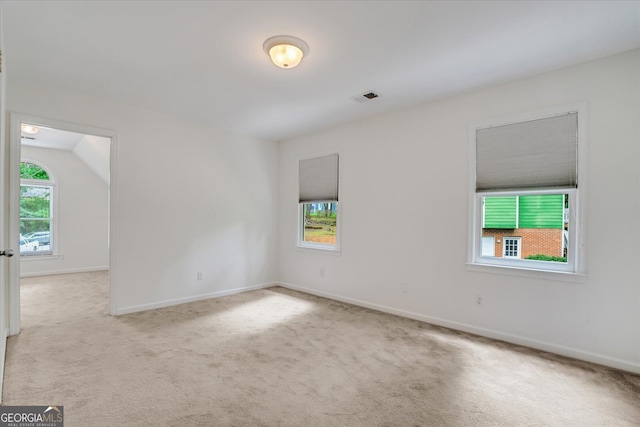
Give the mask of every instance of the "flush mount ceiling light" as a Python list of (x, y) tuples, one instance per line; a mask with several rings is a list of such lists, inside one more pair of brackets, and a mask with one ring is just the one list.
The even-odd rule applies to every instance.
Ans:
[(39, 128), (36, 126), (23, 123), (22, 125), (21, 123), (21, 131), (27, 134), (34, 135), (32, 134), (36, 134), (39, 132)]
[(309, 47), (307, 43), (300, 39), (292, 36), (281, 35), (272, 37), (266, 40), (263, 45), (264, 51), (268, 54), (275, 65), (282, 68), (294, 68), (300, 63), (304, 55), (307, 55), (309, 51)]

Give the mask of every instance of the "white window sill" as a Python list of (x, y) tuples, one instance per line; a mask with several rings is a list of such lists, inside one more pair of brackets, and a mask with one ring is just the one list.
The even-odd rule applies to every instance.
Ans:
[(476, 272), (498, 274), (514, 276), (534, 278), (547, 280), (551, 280), (575, 283), (585, 283), (588, 275), (581, 273), (546, 270), (534, 269), (530, 269), (519, 267), (493, 265), (474, 263), (466, 263), (467, 270)]
[(304, 243), (306, 244), (297, 243), (297, 247), (299, 250), (316, 252), (321, 253), (336, 255), (340, 255), (341, 253), (340, 249), (336, 246), (331, 245), (313, 244)]
[(47, 255), (26, 255), (20, 256), (20, 261), (31, 261), (50, 260), (61, 259), (62, 257), (61, 255), (49, 254)]

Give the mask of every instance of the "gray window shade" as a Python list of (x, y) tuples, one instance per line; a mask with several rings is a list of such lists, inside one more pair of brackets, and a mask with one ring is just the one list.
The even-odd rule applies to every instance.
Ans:
[(338, 154), (332, 154), (332, 155), (304, 160), (299, 161), (299, 202), (323, 202), (338, 201)]
[(577, 113), (573, 112), (563, 115), (476, 130), (476, 190), (480, 191), (554, 187), (577, 188), (577, 132), (578, 120)]

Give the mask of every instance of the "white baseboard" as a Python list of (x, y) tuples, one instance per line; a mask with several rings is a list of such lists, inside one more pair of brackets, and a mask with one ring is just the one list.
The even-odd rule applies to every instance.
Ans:
[(598, 364), (634, 373), (640, 374), (640, 364), (591, 352), (511, 334), (435, 317), (428, 316), (383, 305), (371, 303), (362, 300), (346, 297), (331, 293), (323, 292), (301, 286), (285, 283), (279, 283), (280, 286), (294, 290), (355, 305), (424, 322), (481, 336), (541, 350), (560, 355)]
[(80, 273), (109, 270), (109, 266), (96, 266), (92, 267), (80, 268), (75, 269), (59, 270), (55, 270), (43, 271), (28, 273), (22, 273), (21, 271), (20, 277), (32, 277), (54, 275), (67, 274)]
[(280, 285), (276, 282), (269, 283), (261, 284), (251, 286), (226, 290), (193, 296), (162, 301), (146, 304), (131, 306), (117, 309), (115, 315), (122, 315), (149, 310), (177, 305), (192, 302), (215, 298), (261, 289)]

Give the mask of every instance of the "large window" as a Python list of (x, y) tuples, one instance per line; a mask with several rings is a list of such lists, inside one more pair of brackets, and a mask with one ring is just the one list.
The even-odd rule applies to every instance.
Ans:
[(53, 235), (52, 231), (53, 219), (53, 205), (54, 187), (49, 175), (41, 166), (27, 162), (22, 162), (20, 166), (21, 179), (20, 194), (20, 252), (21, 256), (48, 255), (53, 253)]
[(503, 124), (474, 126), (472, 148), (473, 182), (469, 261), (471, 265), (507, 267), (519, 269), (582, 273), (579, 228), (581, 220), (578, 207), (579, 193), (578, 161), (580, 148), (579, 119), (580, 107), (574, 110)]
[(299, 232), (298, 245), (304, 247), (333, 250), (338, 250), (338, 170), (338, 153), (332, 155), (303, 160), (299, 161)]
[[(483, 242), (482, 257), (492, 256), (496, 253), (502, 253), (502, 257), (567, 263), (567, 257), (570, 228), (574, 228), (568, 220), (569, 194), (545, 194), (527, 195), (522, 194), (511, 196), (504, 196), (498, 195), (492, 196), (482, 195), (482, 236)], [(517, 245), (517, 251), (513, 251), (508, 247)], [(515, 238), (519, 239), (517, 243), (512, 243)], [(490, 243), (494, 248), (489, 248)]]

